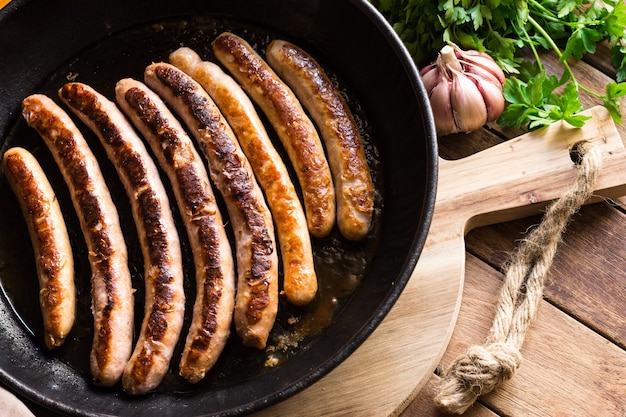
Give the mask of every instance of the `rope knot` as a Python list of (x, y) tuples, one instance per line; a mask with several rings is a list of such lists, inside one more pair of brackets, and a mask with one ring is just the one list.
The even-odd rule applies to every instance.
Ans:
[(474, 403), (478, 396), (490, 392), (503, 382), (511, 378), (521, 363), (522, 357), (518, 349), (511, 344), (497, 342), (484, 346), (476, 345), (469, 347), (466, 353), (455, 360), (445, 375), (439, 387), (439, 392), (435, 399), (436, 404), (451, 413), (461, 414)]

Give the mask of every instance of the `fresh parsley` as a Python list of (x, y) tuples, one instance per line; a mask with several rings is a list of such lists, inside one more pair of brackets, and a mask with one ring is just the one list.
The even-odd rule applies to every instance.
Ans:
[[(508, 75), (503, 92), (508, 105), (498, 121), (502, 125), (534, 129), (562, 119), (573, 126), (582, 126), (587, 118), (577, 114), (582, 108), (578, 94), (582, 91), (601, 99), (615, 121), (622, 123), (618, 98), (626, 96), (626, 8), (623, 0), (447, 0), (371, 0), (387, 19), (402, 40), (418, 66), (422, 66), (434, 58), (438, 50), (449, 41), (465, 48), (487, 52)], [(587, 53), (595, 53), (597, 43), (605, 41), (609, 43), (611, 59), (616, 71), (616, 82), (607, 83), (605, 94), (598, 94), (578, 83), (568, 63), (571, 58), (580, 59)], [(561, 75), (548, 74), (540, 61), (540, 50), (555, 51), (564, 69)]]

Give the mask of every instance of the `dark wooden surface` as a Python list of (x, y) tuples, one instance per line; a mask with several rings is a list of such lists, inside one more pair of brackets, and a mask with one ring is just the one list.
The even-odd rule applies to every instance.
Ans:
[[(521, 351), (523, 360), (515, 376), (494, 392), (484, 396), (463, 415), (470, 417), (523, 416), (588, 416), (625, 417), (626, 413), (626, 221), (625, 202), (617, 199), (583, 207), (567, 227), (545, 284), (544, 297), (537, 319), (530, 328)], [(471, 344), (482, 344), (492, 323), (494, 310), (503, 278), (502, 268), (511, 253), (530, 228), (542, 221), (539, 215), (532, 217), (473, 230), (466, 237), (467, 258), (465, 283), (460, 315), (451, 341), (439, 369), (444, 369)], [(440, 139), (440, 155), (448, 160), (463, 157), (523, 133), (495, 126), (467, 135), (454, 135)], [(579, 82), (600, 94), (613, 75), (606, 48), (599, 48), (595, 55), (571, 64)], [(439, 376), (434, 373), (428, 384), (400, 416), (444, 416), (448, 415), (434, 407), (433, 398)], [(548, 55), (543, 58), (548, 70), (560, 74), (560, 67), (554, 58)], [(601, 104), (597, 98), (583, 95), (582, 100), (585, 107)], [(626, 127), (620, 123), (617, 127), (622, 138), (626, 139)]]

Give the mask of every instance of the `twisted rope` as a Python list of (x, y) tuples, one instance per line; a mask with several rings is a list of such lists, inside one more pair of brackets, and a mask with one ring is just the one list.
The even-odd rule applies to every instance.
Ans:
[(512, 377), (522, 361), (520, 350), (527, 331), (535, 317), (543, 295), (544, 280), (551, 265), (563, 232), (572, 215), (577, 212), (592, 194), (602, 162), (600, 152), (589, 142), (580, 142), (577, 146), (578, 159), (576, 163), (578, 173), (575, 184), (559, 199), (553, 202), (547, 209), (540, 225), (535, 229), (521, 242), (506, 269), (505, 280), (500, 294), (493, 324), (484, 346), (470, 346), (465, 354), (456, 359), (448, 370), (443, 376), (435, 398), (436, 405), (449, 413), (462, 414), (473, 404), (480, 395), (487, 394)]

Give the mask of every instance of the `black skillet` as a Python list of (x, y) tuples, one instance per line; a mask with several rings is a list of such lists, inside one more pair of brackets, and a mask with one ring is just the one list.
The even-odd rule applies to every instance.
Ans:
[[(269, 406), (313, 384), (353, 352), (380, 323), (402, 291), (422, 250), (433, 210), (437, 172), (436, 143), (431, 113), (417, 72), (394, 32), (368, 2), (355, 0), (308, 0), (148, 1), (14, 0), (0, 11), (0, 141), (2, 149), (19, 144), (32, 150), (49, 174), (66, 215), (77, 261), (78, 319), (72, 335), (61, 350), (49, 353), (43, 346), (32, 250), (20, 212), (4, 178), (0, 177), (0, 369), (0, 381), (23, 398), (65, 415), (107, 415), (158, 416), (241, 415)], [(147, 63), (166, 59), (169, 52), (183, 44), (194, 48), (207, 59), (211, 59), (210, 40), (222, 30), (230, 30), (249, 40), (261, 53), (269, 40), (278, 36), (298, 44), (315, 56), (342, 88), (359, 121), (378, 191), (374, 226), (366, 241), (357, 244), (345, 242), (335, 231), (329, 238), (313, 241), (322, 290), (313, 307), (298, 310), (281, 301), (281, 312), (272, 335), (273, 352), (244, 349), (233, 335), (216, 367), (197, 385), (188, 385), (177, 374), (175, 355), (171, 371), (157, 391), (136, 399), (124, 394), (118, 386), (110, 389), (96, 388), (89, 378), (87, 354), (92, 334), (89, 306), (89, 269), (84, 260), (84, 245), (59, 172), (37, 135), (23, 123), (19, 115), (20, 101), (30, 93), (44, 93), (56, 100), (56, 90), (69, 79), (84, 81), (111, 98), (115, 81), (128, 76), (139, 78)], [(95, 149), (125, 224), (137, 294), (137, 312), (141, 313), (141, 259), (126, 198), (113, 170), (101, 150)], [(293, 318), (308, 325), (296, 332)], [(294, 333), (305, 334), (296, 345)], [(189, 252), (182, 236), (183, 251)], [(187, 289), (194, 287), (187, 277)], [(89, 133), (79, 125), (90, 141)]]

